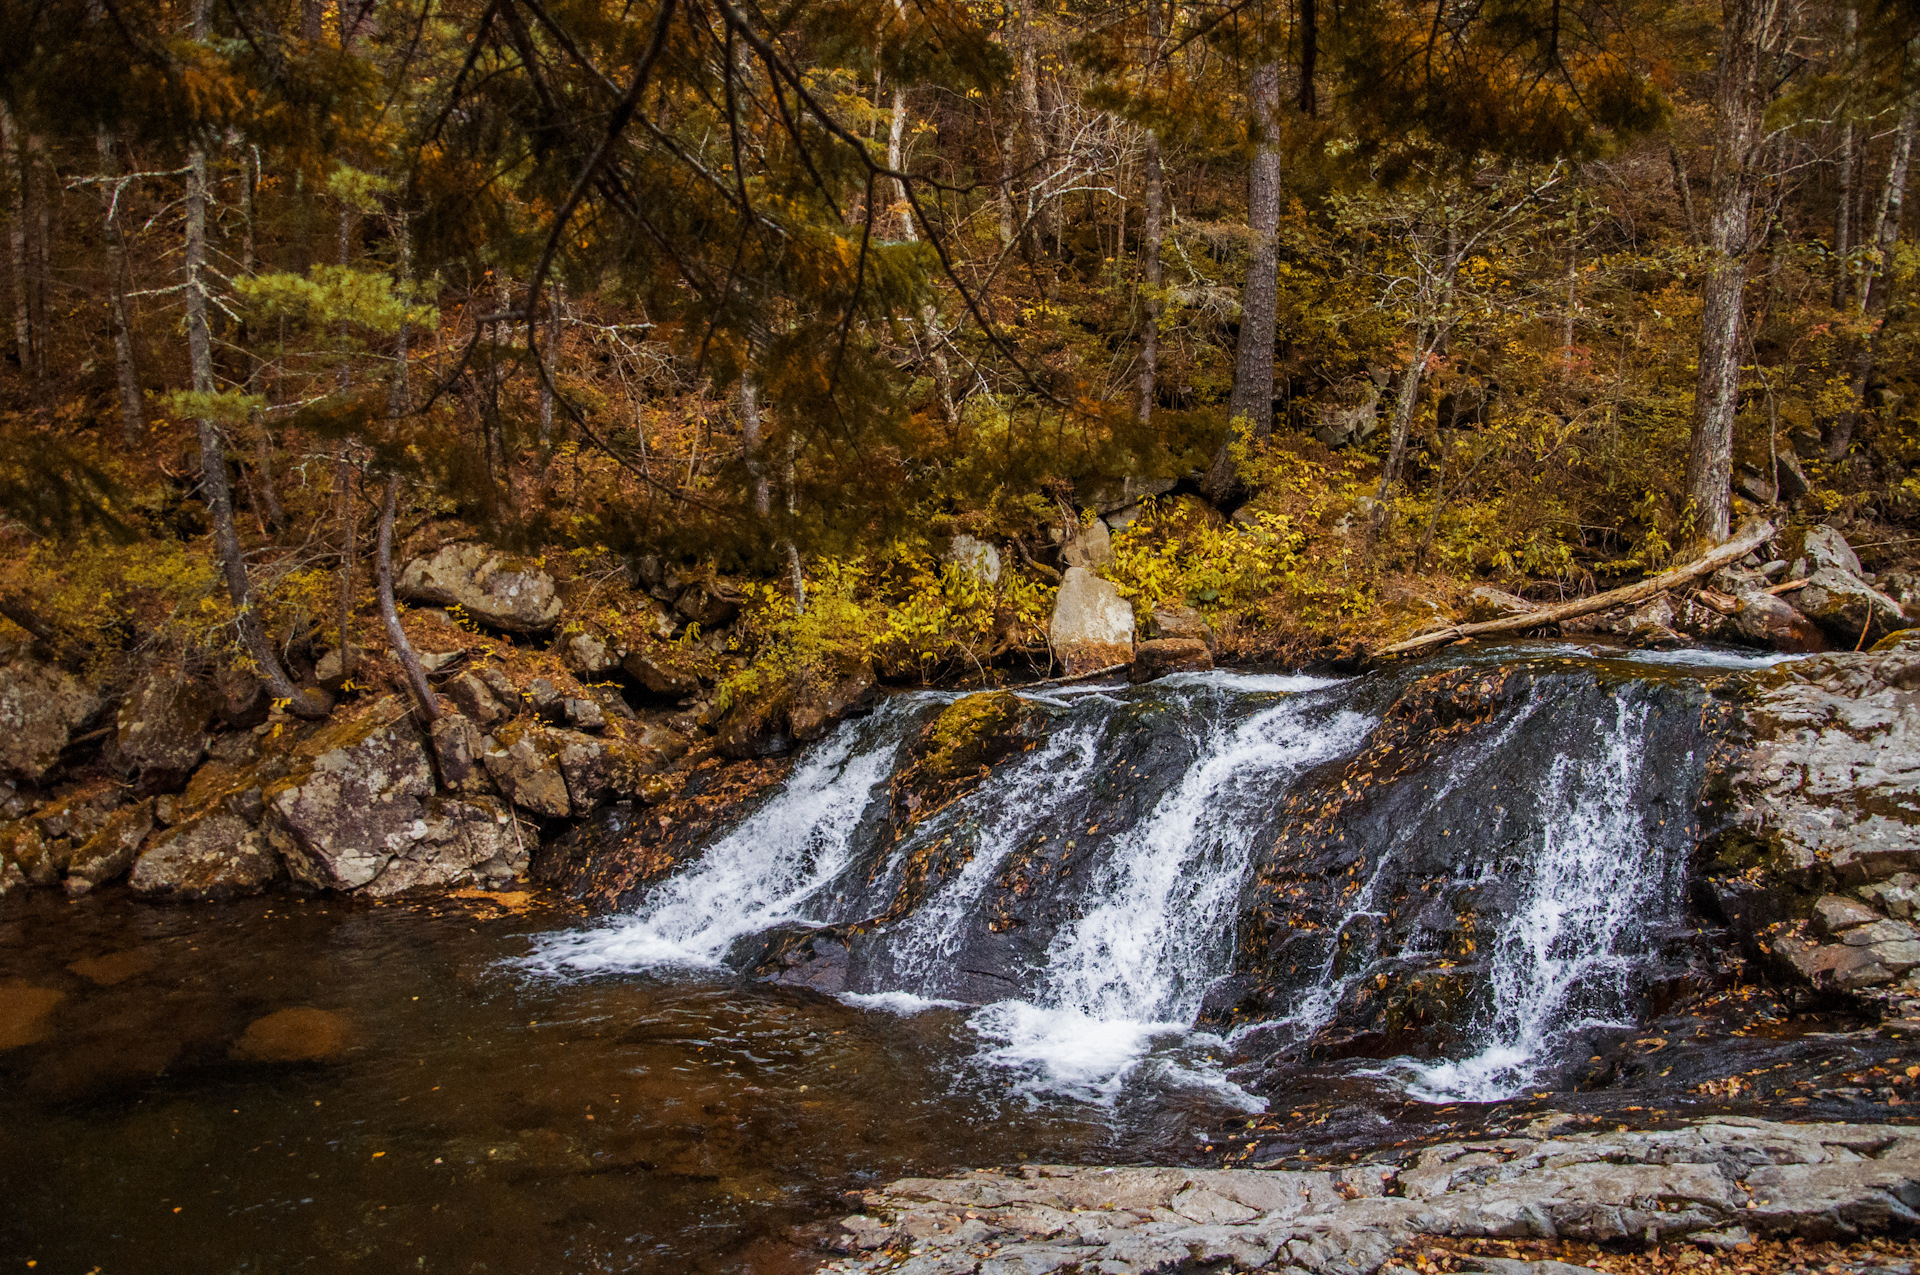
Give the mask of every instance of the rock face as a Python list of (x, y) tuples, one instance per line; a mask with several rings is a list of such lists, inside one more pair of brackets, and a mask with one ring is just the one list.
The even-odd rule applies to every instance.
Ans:
[(1400, 1245), (1420, 1235), (1553, 1238), (1650, 1243), (1684, 1240), (1725, 1247), (1756, 1237), (1801, 1236), (1834, 1240), (1910, 1229), (1920, 1222), (1920, 1132), (1901, 1126), (1836, 1124), (1791, 1125), (1734, 1116), (1656, 1132), (1556, 1133), (1566, 1118), (1544, 1117), (1518, 1137), (1430, 1146), (1396, 1162), (1371, 1162), (1332, 1172), (1023, 1166), (1018, 1173), (979, 1171), (948, 1179), (905, 1179), (862, 1196), (866, 1212), (843, 1220), (839, 1250), (852, 1256), (825, 1269), (838, 1272), (963, 1275), (1074, 1270), (1126, 1275), (1210, 1269), (1273, 1269), (1329, 1275), (1373, 1275)]
[(153, 826), (153, 802), (144, 801), (115, 812), (95, 834), (75, 849), (69, 861), (63, 885), (69, 897), (77, 897), (126, 874), (133, 864), (139, 847)]
[(372, 885), (398, 858), (409, 857), (426, 834), (425, 800), (436, 791), (429, 753), (413, 726), (389, 700), (371, 713), (325, 728), (295, 750), (300, 767), (267, 790), (264, 828), (271, 844), (284, 858), (294, 880), (315, 888), (355, 890)]
[(1868, 584), (1857, 575), (1837, 568), (1824, 567), (1808, 575), (1806, 585), (1797, 592), (1795, 607), (1821, 627), (1831, 641), (1843, 648), (1865, 645), (1906, 626), (1907, 618), (1900, 605)]
[(1104, 668), (1131, 663), (1133, 652), (1134, 620), (1131, 606), (1121, 597), (1116, 586), (1081, 567), (1070, 567), (1060, 588), (1049, 629), (1049, 640), (1055, 656), (1064, 666), (1069, 677)]
[(137, 895), (188, 902), (232, 898), (261, 892), (282, 873), (280, 861), (267, 845), (263, 835), (237, 816), (217, 811), (168, 830), (155, 837), (134, 865), (130, 885)]
[(1193, 638), (1151, 639), (1136, 646), (1129, 679), (1134, 683), (1144, 683), (1173, 673), (1209, 671), (1214, 667), (1211, 654), (1204, 642)]
[(52, 769), (75, 729), (95, 713), (100, 701), (78, 679), (55, 667), (19, 657), (0, 665), (0, 776), (37, 784)]
[(533, 566), (513, 561), (485, 545), (464, 543), (444, 546), (429, 557), (408, 562), (396, 584), (396, 591), (404, 600), (459, 607), (478, 622), (510, 632), (533, 634), (551, 630), (563, 611), (552, 576)]
[(208, 725), (220, 702), (213, 687), (163, 670), (143, 676), (124, 698), (117, 715), (115, 737), (104, 752), (108, 766), (136, 778), (142, 790), (156, 792), (179, 787), (197, 767), (210, 741)]
[(1756, 680), (1708, 803), (1711, 820), (1704, 839), (1705, 878), (1721, 912), (1754, 949), (1814, 990), (1851, 994), (1902, 1018), (1920, 1018), (1920, 941), (1902, 922), (1913, 915), (1912, 887), (1920, 867), (1920, 649), (1901, 645), (1883, 653), (1826, 655), (1782, 664)]

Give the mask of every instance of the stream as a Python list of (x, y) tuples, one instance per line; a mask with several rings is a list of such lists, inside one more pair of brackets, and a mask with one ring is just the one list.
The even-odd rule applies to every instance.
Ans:
[[(844, 1194), (898, 1177), (1031, 1162), (1294, 1164), (1472, 1130), (1505, 1130), (1548, 1108), (1643, 1124), (1711, 1111), (1762, 1111), (1791, 1091), (1803, 1117), (1862, 1117), (1869, 1100), (1834, 1075), (1904, 1061), (1858, 1022), (1779, 1012), (1716, 980), (1717, 938), (1686, 892), (1694, 799), (1709, 759), (1714, 689), (1777, 658), (1705, 651), (1659, 654), (1533, 643), (1458, 652), (1411, 669), (1347, 680), (1230, 673), (1023, 691), (1039, 736), (954, 803), (902, 825), (887, 791), (917, 733), (958, 696), (903, 692), (811, 747), (781, 786), (626, 912), (590, 919), (541, 894), (464, 895), (381, 906), (282, 896), (191, 908), (148, 906), (110, 889), (76, 902), (27, 892), (0, 901), (0, 1252), (46, 1271), (798, 1271), (812, 1268), (812, 1226), (851, 1210)], [(1465, 711), (1403, 698), (1435, 670), (1503, 679), (1485, 707)]]

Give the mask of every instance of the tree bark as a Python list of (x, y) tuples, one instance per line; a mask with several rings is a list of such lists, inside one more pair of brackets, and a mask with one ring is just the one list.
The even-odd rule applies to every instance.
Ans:
[[(1838, 164), (1838, 194), (1835, 211), (1835, 265), (1832, 283), (1832, 304), (1837, 309), (1844, 308), (1847, 299), (1849, 266), (1847, 259), (1852, 249), (1852, 209), (1855, 168), (1855, 141), (1853, 120), (1849, 118), (1842, 127)], [(1857, 48), (1857, 12), (1849, 6), (1843, 13), (1844, 37), (1844, 55), (1848, 66), (1852, 64)]]
[(1377, 526), (1385, 520), (1385, 503), (1390, 497), (1404, 462), (1410, 430), (1427, 361), (1438, 343), (1433, 330), (1423, 325), (1417, 329), (1411, 361), (1402, 372), (1396, 394), (1388, 451), (1375, 497), (1378, 503), (1373, 520)]
[(8, 214), (8, 238), (12, 292), (14, 333), (18, 360), (22, 376), (33, 377), (35, 340), (30, 293), (31, 268), (29, 261), (27, 156), (11, 109), (0, 101), (0, 143), (4, 148), (10, 168), (11, 186)]
[(1827, 445), (1827, 459), (1838, 461), (1850, 451), (1858, 418), (1875, 368), (1891, 285), (1891, 263), (1898, 240), (1916, 127), (1920, 127), (1920, 101), (1908, 99), (1897, 129), (1870, 242), (1872, 257), (1858, 285), (1860, 314), (1868, 321), (1869, 331), (1863, 336), (1855, 353), (1848, 406), (1835, 422)]
[(1158, 134), (1149, 129), (1144, 138), (1143, 225), (1140, 249), (1143, 301), (1139, 371), (1137, 381), (1136, 418), (1142, 424), (1149, 423), (1157, 399), (1158, 325), (1163, 314), (1164, 271), (1161, 257), (1164, 241), (1164, 179)]
[(379, 608), (392, 650), (404, 669), (410, 691), (421, 719), (430, 724), (441, 715), (437, 698), (429, 686), (425, 671), (400, 622), (393, 589), (392, 542), (400, 480), (399, 474), (387, 477), (378, 527), (376, 550), (376, 586)]
[[(1280, 200), (1280, 156), (1278, 143), (1279, 65), (1269, 62), (1256, 68), (1250, 80), (1249, 97), (1251, 122), (1256, 141), (1249, 186), (1249, 227), (1253, 253), (1244, 286), (1236, 355), (1236, 370), (1229, 406), (1230, 420), (1246, 420), (1253, 439), (1264, 439), (1271, 433), (1273, 412), (1275, 319), (1277, 299), (1277, 234)], [(1230, 440), (1216, 455), (1203, 483), (1208, 496), (1218, 503), (1234, 500), (1244, 492), (1244, 485), (1232, 462)]]
[[(130, 265), (123, 232), (118, 219), (118, 191), (110, 188), (106, 225), (110, 280), (108, 289), (114, 332), (116, 377), (124, 441), (129, 450), (139, 446), (146, 428), (126, 292), (130, 274)], [(100, 158), (102, 177), (117, 177), (118, 166), (112, 134), (102, 126), (96, 133), (96, 148)]]
[(1718, 117), (1710, 216), (1704, 246), (1709, 257), (1703, 292), (1697, 380), (1686, 482), (1696, 521), (1696, 534), (1708, 541), (1721, 541), (1729, 535), (1733, 428), (1738, 405), (1739, 353), (1751, 213), (1764, 147), (1763, 117), (1770, 91), (1770, 78), (1763, 71), (1763, 55), (1772, 51), (1780, 23), (1779, 0), (1723, 0), (1723, 28), (1716, 99)]

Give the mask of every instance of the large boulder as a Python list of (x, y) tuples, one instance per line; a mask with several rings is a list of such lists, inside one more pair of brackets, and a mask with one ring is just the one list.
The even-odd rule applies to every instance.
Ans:
[(1134, 620), (1132, 608), (1113, 584), (1078, 566), (1067, 570), (1049, 627), (1049, 640), (1055, 656), (1064, 666), (1069, 677), (1130, 663), (1133, 655)]
[(388, 699), (360, 717), (329, 725), (295, 747), (295, 770), (266, 789), (264, 828), (271, 844), (284, 858), (294, 880), (315, 888), (354, 891), (373, 885), (397, 858), (410, 852), (424, 834), (425, 801), (436, 792), (429, 750), (397, 701)]
[(98, 710), (99, 700), (80, 680), (55, 667), (23, 657), (0, 663), (0, 775), (36, 784), (52, 770), (75, 730)]
[(139, 847), (153, 827), (153, 802), (143, 801), (116, 811), (101, 828), (72, 852), (63, 886), (69, 897), (78, 897), (99, 886), (118, 879), (132, 867)]
[(281, 875), (282, 865), (263, 834), (235, 815), (217, 810), (161, 832), (153, 838), (133, 866), (130, 887), (144, 897), (191, 902), (224, 899), (259, 893)]
[(155, 792), (177, 788), (186, 781), (205, 754), (210, 738), (208, 723), (221, 704), (219, 693), (207, 683), (164, 670), (155, 670), (142, 677), (128, 692), (118, 710), (115, 733), (105, 750), (106, 764), (135, 779), (144, 791)]
[(1154, 608), (1150, 614), (1147, 633), (1150, 639), (1193, 639), (1201, 641), (1211, 648), (1214, 638), (1213, 632), (1203, 616), (1193, 607), (1181, 605), (1162, 605)]
[(1827, 650), (1827, 645), (1821, 629), (1793, 606), (1779, 597), (1756, 591), (1744, 594), (1738, 601), (1739, 608), (1732, 618), (1736, 632), (1746, 639), (1784, 653), (1813, 653)]
[(545, 731), (527, 730), (482, 758), (487, 771), (499, 789), (515, 806), (541, 816), (564, 817), (574, 812), (558, 750)]
[(1788, 577), (1792, 579), (1806, 579), (1822, 569), (1836, 569), (1858, 577), (1863, 569), (1860, 560), (1843, 535), (1830, 525), (1792, 528), (1782, 538), (1780, 544), (1782, 558), (1788, 562)]
[(1817, 624), (1836, 645), (1859, 647), (1907, 626), (1908, 619), (1899, 604), (1868, 584), (1855, 573), (1837, 567), (1823, 566), (1813, 571), (1795, 597), (1796, 608)]
[(458, 799), (437, 798), (429, 801), (417, 829), (401, 844), (386, 870), (367, 887), (366, 893), (379, 897), (416, 889), (469, 884), (498, 887), (526, 874), (532, 848), (538, 844), (538, 832), (514, 816), (504, 803), (490, 798)]
[(395, 588), (405, 600), (459, 608), (479, 623), (510, 632), (532, 634), (547, 632), (559, 620), (562, 608), (552, 576), (534, 566), (508, 557), (487, 546), (472, 542), (444, 546), (430, 556), (407, 563)]

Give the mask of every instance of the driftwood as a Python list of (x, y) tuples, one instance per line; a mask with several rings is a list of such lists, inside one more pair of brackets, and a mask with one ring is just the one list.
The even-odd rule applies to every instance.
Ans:
[(1692, 562), (1643, 581), (1589, 597), (1491, 621), (1452, 626), (1421, 634), (1377, 651), (1380, 656), (1412, 654), (1462, 639), (1515, 633), (1642, 601), (1709, 574), (1746, 556), (1775, 534), (1774, 523), (1764, 520)]

